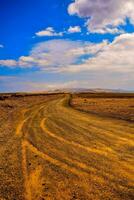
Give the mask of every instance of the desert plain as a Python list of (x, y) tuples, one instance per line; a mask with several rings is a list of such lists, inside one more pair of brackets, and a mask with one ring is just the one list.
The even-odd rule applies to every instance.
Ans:
[(130, 200), (134, 199), (134, 122), (134, 94), (120, 93), (83, 93), (71, 94), (67, 93), (45, 94), (24, 94), (1, 94), (0, 97), (0, 200), (71, 200), (75, 199), (80, 200)]

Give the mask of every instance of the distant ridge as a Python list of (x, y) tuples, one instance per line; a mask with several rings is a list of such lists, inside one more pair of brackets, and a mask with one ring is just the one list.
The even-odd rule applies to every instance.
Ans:
[(110, 89), (94, 88), (89, 89), (85, 88), (61, 88), (59, 89), (54, 89), (41, 91), (21, 92), (22, 91), (18, 92), (10, 92), (0, 93), (0, 95), (4, 95), (17, 94), (17, 95), (22, 94), (20, 95), (24, 94), (22, 95), (31, 94), (46, 94), (57, 93), (55, 94), (60, 93), (134, 93), (134, 90), (130, 90), (116, 89)]
[(82, 88), (67, 88), (65, 89), (53, 90), (53, 92), (65, 92), (80, 93), (134, 93), (134, 91), (131, 91), (119, 89), (106, 89), (96, 88), (92, 89)]

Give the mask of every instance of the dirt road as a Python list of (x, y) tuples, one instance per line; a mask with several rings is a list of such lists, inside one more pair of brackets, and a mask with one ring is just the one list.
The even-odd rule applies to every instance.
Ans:
[[(103, 199), (110, 200), (129, 200), (134, 198), (134, 124), (121, 120), (99, 117), (99, 116), (83, 113), (68, 106), (69, 94), (64, 97), (58, 97), (54, 99), (22, 110), (22, 114), (21, 119), (16, 126), (14, 136), (8, 141), (8, 145), (4, 151), (3, 156), (8, 152), (9, 144), (13, 146), (16, 143), (14, 150), (17, 156), (10, 159), (20, 164), (12, 166), (15, 172), (12, 177), (10, 171), (6, 172), (10, 174), (10, 179), (15, 178), (19, 192), (12, 187), (7, 188), (7, 194), (2, 185), (4, 193), (1, 191), (0, 200), (10, 199), (11, 200), (40, 200), (47, 199), (58, 200), (62, 199), (67, 200), (77, 199), (86, 200), (99, 200)], [(8, 164), (10, 158), (8, 157), (7, 168), (9, 163)]]

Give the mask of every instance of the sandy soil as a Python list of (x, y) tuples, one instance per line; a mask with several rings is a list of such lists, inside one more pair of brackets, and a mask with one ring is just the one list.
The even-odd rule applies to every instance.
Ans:
[(109, 98), (108, 95), (101, 97), (99, 97), (99, 95), (96, 97), (92, 95), (92, 96), (87, 95), (83, 94), (78, 94), (80, 95), (73, 95), (73, 97), (71, 103), (73, 107), (79, 110), (87, 112), (92, 113), (103, 116), (117, 118), (127, 120), (133, 122), (134, 122), (134, 94), (129, 97), (126, 94), (122, 95), (124, 97), (117, 96), (117, 94), (112, 96), (112, 94)]
[(68, 104), (70, 95), (51, 95), (53, 96), (26, 97), (10, 100), (0, 101), (1, 118), (0, 123), (0, 161), (1, 165), (0, 170), (0, 199), (3, 200), (53, 200), (70, 200), (74, 199), (85, 200), (129, 200), (134, 198), (134, 168), (134, 124), (124, 120), (112, 119), (78, 111), (72, 108)]

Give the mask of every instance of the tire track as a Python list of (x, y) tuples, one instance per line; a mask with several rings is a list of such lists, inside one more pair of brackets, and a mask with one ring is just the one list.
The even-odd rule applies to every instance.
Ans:
[[(24, 180), (24, 186), (25, 192), (24, 197), (25, 195), (25, 200), (29, 200), (33, 199), (30, 197), (32, 197), (30, 188), (29, 183), (29, 181), (27, 180), (29, 180), (27, 168), (27, 161), (26, 150), (27, 152), (26, 146), (24, 142), (24, 141), (23, 137), (21, 143), (22, 159), (22, 169)], [(25, 118), (27, 119), (23, 119), (22, 121), (18, 126), (16, 130), (16, 134), (20, 136), (24, 133), (22, 131), (24, 123), (30, 118)]]
[[(48, 161), (53, 164), (55, 163), (58, 166), (60, 166), (60, 161), (53, 159), (47, 155), (46, 155), (41, 152), (35, 147), (27, 141), (25, 140), (26, 134), (25, 132), (24, 134), (23, 128), (24, 124), (28, 124), (27, 130), (28, 128), (29, 130), (31, 123), (32, 125), (33, 120), (39, 112), (40, 111), (47, 105), (44, 104), (48, 102), (46, 102), (41, 104), (40, 103), (40, 107), (39, 105), (35, 105), (34, 108), (30, 109), (26, 109), (22, 110), (22, 116), (21, 120), (16, 128), (16, 135), (22, 137), (21, 147), (22, 151), (22, 169), (24, 180), (24, 184), (25, 192), (24, 197), (25, 195), (25, 200), (32, 200), (32, 193), (31, 188), (37, 184), (37, 183), (33, 182), (39, 179), (35, 178), (37, 179), (34, 178), (36, 173), (36, 175), (37, 177), (37, 172), (38, 170), (39, 169), (35, 170), (35, 174), (34, 175), (34, 171), (29, 177), (27, 166), (27, 150), (29, 150), (35, 153), (41, 157), (42, 158)], [(30, 112), (28, 117), (25, 118), (25, 113), (29, 111)], [(67, 165), (63, 164), (64, 169), (67, 169)], [(34, 180), (31, 184), (32, 176)], [(74, 170), (72, 168), (72, 172), (73, 171), (75, 172), (75, 168)], [(78, 175), (77, 171), (76, 174)], [(37, 106), (37, 110), (36, 108)], [(30, 124), (29, 122), (30, 120)], [(28, 135), (28, 132), (27, 133)]]
[(39, 156), (46, 161), (50, 162), (50, 163), (59, 167), (59, 168), (63, 168), (63, 169), (68, 171), (72, 173), (73, 174), (78, 175), (76, 176), (81, 176), (86, 175), (87, 177), (87, 173), (85, 172), (80, 171), (75, 168), (76, 167), (71, 167), (67, 164), (51, 157), (44, 153), (39, 150), (29, 142), (27, 141), (25, 141), (25, 144), (27, 147), (28, 148), (33, 152)]
[(28, 173), (27, 168), (27, 159), (26, 152), (27, 150), (26, 145), (24, 141), (22, 141), (22, 167), (24, 179), (25, 183), (24, 181), (25, 195), (25, 200), (32, 200), (32, 196), (30, 186)]
[[(35, 196), (39, 193), (41, 196), (42, 192), (42, 188), (41, 179), (40, 175), (45, 166), (36, 166), (30, 169), (32, 171), (28, 173), (28, 164), (27, 151), (37, 155), (41, 159), (61, 169), (61, 173), (63, 173), (62, 170), (63, 170), (70, 175), (76, 175), (81, 181), (86, 178), (90, 180), (90, 173), (92, 173), (92, 177), (101, 180), (100, 172), (97, 172), (97, 169), (103, 169), (104, 165), (101, 161), (102, 166), (95, 168), (95, 164), (91, 162), (91, 159), (88, 160), (89, 162), (85, 162), (85, 160), (80, 160), (80, 158), (84, 159), (91, 155), (97, 155), (95, 158), (97, 162), (97, 158), (105, 157), (107, 158), (112, 155), (114, 150), (113, 146), (110, 147), (106, 145), (102, 147), (100, 145), (98, 149), (91, 145), (85, 142), (86, 140), (86, 134), (84, 137), (84, 131), (88, 130), (90, 124), (85, 124), (91, 120), (91, 126), (95, 125), (94, 124), (94, 117), (92, 121), (92, 116), (86, 115), (67, 107), (63, 104), (65, 98), (60, 99), (52, 100), (39, 105), (34, 106), (30, 111), (29, 109), (28, 117), (25, 118), (26, 111), (23, 111), (23, 118), (21, 122), (17, 125), (16, 133), (18, 136), (22, 136), (22, 141), (21, 145), (22, 151), (22, 169), (24, 178), (25, 198), (27, 200), (36, 200)], [(61, 116), (68, 124), (72, 122), (73, 123), (72, 128), (76, 126), (76, 133), (79, 128), (82, 135), (83, 133), (83, 137), (79, 138), (78, 142), (75, 142), (75, 137), (70, 140), (66, 139), (63, 134), (63, 137), (57, 134), (53, 131), (50, 131), (46, 124), (49, 114), (52, 120)], [(50, 145), (54, 145), (51, 153), (55, 156), (50, 156), (48, 151), (44, 152), (41, 147), (41, 151), (39, 146), (46, 143), (41, 143), (41, 136), (39, 141), (37, 138), (38, 146), (37, 148), (33, 135), (33, 143), (30, 139), (30, 130), (33, 126), (33, 132), (37, 131), (36, 135), (38, 139), (38, 134), (45, 134), (48, 136), (46, 141), (50, 141)], [(116, 166), (121, 164), (121, 169), (115, 169), (107, 171), (107, 167), (109, 167), (109, 165), (106, 166), (106, 170), (101, 173), (107, 177), (109, 176), (109, 180), (113, 175), (113, 181), (116, 177), (114, 178), (114, 171), (124, 174), (126, 179), (131, 180), (131, 175), (127, 169), (127, 163), (125, 160), (124, 163), (118, 159), (118, 157), (114, 158), (117, 164), (110, 167)], [(72, 157), (71, 158), (72, 154), (68, 155), (67, 148), (74, 147), (80, 153), (84, 151), (85, 157)], [(103, 132), (102, 124), (101, 127), (96, 127), (91, 130), (94, 132), (92, 133), (98, 135), (101, 128), (101, 135)], [(124, 136), (122, 144), (129, 144), (131, 149), (132, 144), (127, 137)], [(65, 144), (66, 147), (61, 150), (61, 149), (56, 146), (59, 142)], [(81, 117), (84, 122), (82, 125), (86, 129), (82, 129), (81, 124), (76, 124), (77, 118), (80, 122)], [(108, 138), (112, 137), (112, 132), (108, 133), (108, 131), (104, 129), (104, 133)], [(118, 137), (122, 141), (120, 136), (113, 135), (113, 138), (117, 139)], [(98, 141), (103, 143), (104, 142), (98, 139), (96, 145), (97, 146), (99, 144)], [(62, 133), (64, 133), (65, 129), (64, 124), (63, 126)], [(97, 119), (98, 124), (101, 124), (98, 117)], [(120, 129), (120, 123), (116, 133), (118, 134), (118, 129)], [(119, 151), (119, 156), (123, 153)], [(72, 114), (71, 119), (68, 116)], [(39, 186), (39, 192), (38, 190), (36, 186)], [(57, 139), (52, 141), (52, 138)], [(122, 145), (120, 141), (119, 146)], [(92, 164), (90, 169), (90, 162)], [(27, 134), (29, 137), (27, 140)], [(111, 162), (109, 159), (107, 162)], [(132, 165), (130, 164), (130, 170)], [(103, 121), (106, 123), (106, 120)], [(125, 129), (124, 132), (125, 135)]]
[(22, 128), (24, 124), (28, 119), (30, 117), (28, 117), (24, 119), (25, 114), (28, 110), (29, 112), (29, 109), (25, 109), (23, 110), (22, 111), (22, 117), (21, 121), (18, 125), (16, 129), (16, 135), (20, 135), (21, 136), (20, 134), (22, 133)]
[[(40, 123), (40, 126), (43, 131), (44, 132), (51, 136), (52, 137), (56, 138), (57, 139), (62, 142), (66, 143), (70, 145), (72, 145), (72, 142), (70, 142), (61, 137), (58, 136), (49, 131), (45, 125), (44, 124), (47, 119), (45, 118), (43, 118)], [(87, 174), (87, 171), (89, 171), (89, 166), (76, 160), (71, 160), (73, 159), (68, 158), (64, 155), (65, 162), (66, 160), (67, 162), (72, 164), (81, 169), (81, 170), (85, 170)], [(34, 148), (34, 151), (33, 151), (35, 154), (35, 147), (37, 151), (38, 150), (38, 154), (39, 152), (40, 151), (33, 145), (31, 144)], [(41, 111), (43, 109), (44, 112), (44, 106), (40, 108), (39, 111)], [(90, 170), (94, 172), (95, 171), (94, 169), (90, 167)], [(33, 122), (32, 120), (30, 124), (29, 125), (29, 129), (30, 127)], [(35, 115), (38, 115), (38, 111), (34, 116), (33, 118), (37, 116)], [(80, 173), (79, 171), (77, 174)], [(77, 142), (76, 145), (77, 147)], [(63, 156), (62, 154), (61, 157)], [(30, 144), (30, 142), (28, 143)], [(42, 151), (41, 153), (43, 153)], [(46, 106), (45, 107), (46, 109)], [(96, 154), (96, 151), (95, 152)], [(53, 165), (53, 162), (52, 163)]]
[(101, 151), (97, 149), (93, 148), (95, 149), (85, 146), (84, 146), (80, 144), (73, 141), (69, 141), (65, 139), (64, 138), (57, 135), (49, 131), (45, 125), (45, 123), (47, 119), (45, 118), (41, 121), (40, 126), (42, 128), (43, 132), (56, 139), (69, 145), (72, 145), (73, 146), (89, 152), (89, 153), (93, 152), (94, 153), (100, 154), (107, 155), (108, 152), (101, 150)]
[[(26, 184), (27, 188), (29, 188), (28, 178), (26, 170), (26, 167), (24, 167), (27, 164), (26, 159), (26, 148), (35, 153), (42, 158), (47, 161), (59, 167), (71, 172), (72, 173), (78, 176), (84, 175), (88, 175), (88, 173), (86, 172), (81, 171), (76, 169), (75, 167), (71, 167), (67, 164), (51, 157), (38, 150), (38, 149), (29, 142), (25, 140), (24, 139), (22, 144), (23, 148), (23, 156), (24, 160), (23, 168), (25, 172), (26, 180)], [(56, 135), (52, 133), (43, 125), (46, 120), (46, 118), (45, 118), (41, 121), (40, 125), (42, 129), (43, 129), (48, 132), (50, 136), (56, 137), (56, 139), (58, 139), (63, 142), (65, 142), (70, 145), (75, 145), (73, 146), (84, 148), (85, 150), (84, 146), (78, 144), (74, 142), (70, 142), (65, 140), (64, 138), (56, 136)], [(89, 168), (86, 164), (75, 161), (75, 163), (79, 168), (86, 170), (89, 170)], [(44, 110), (44, 104), (43, 106), (39, 106), (41, 107), (36, 110), (38, 111), (34, 111), (34, 115), (32, 112), (32, 118), (33, 119), (38, 115), (39, 111)], [(29, 199), (30, 199), (31, 193), (30, 189), (27, 189), (28, 191), (26, 192)], [(74, 161), (71, 159), (68, 158), (64, 159), (71, 163), (74, 163)], [(28, 126), (30, 129), (30, 126), (33, 122), (33, 121), (34, 120), (31, 120), (30, 124), (28, 122)], [(27, 122), (26, 121), (31, 118), (29, 117), (23, 121)], [(22, 129), (24, 124), (24, 122), (21, 127)]]
[[(28, 172), (27, 167), (27, 146), (25, 142), (25, 136), (27, 135), (23, 134), (23, 127), (26, 122), (29, 123), (26, 121), (30, 120), (30, 116), (34, 117), (32, 110), (27, 118), (23, 118), (25, 117), (25, 113), (31, 109), (24, 109), (26, 110), (22, 110), (22, 119), (20, 123), (18, 125), (16, 129), (16, 135), (21, 136), (23, 135), (21, 144), (22, 154), (22, 169), (24, 180), (25, 195), (25, 199), (28, 200), (32, 200), (32, 194), (30, 184)], [(35, 115), (39, 112), (38, 111), (43, 107), (42, 105), (41, 107), (37, 109), (37, 111), (34, 111)], [(37, 106), (36, 104), (35, 108)]]

